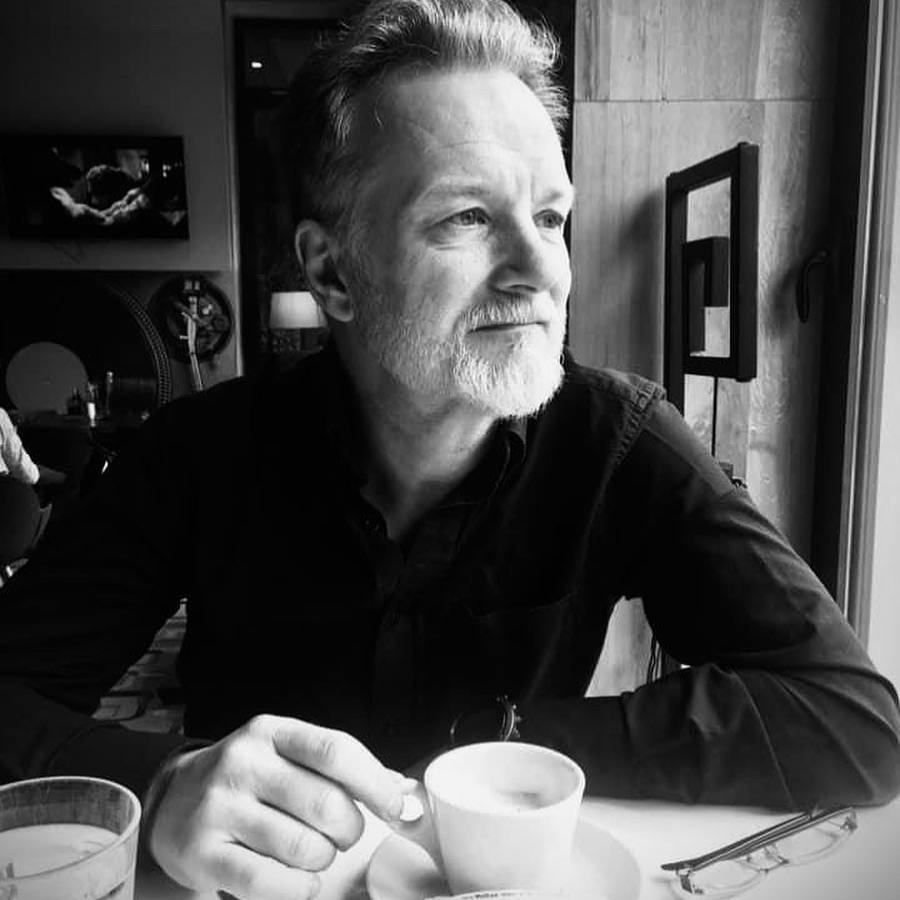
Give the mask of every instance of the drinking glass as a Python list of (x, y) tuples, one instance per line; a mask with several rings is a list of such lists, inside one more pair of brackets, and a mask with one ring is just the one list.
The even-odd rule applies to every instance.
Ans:
[(128, 789), (113, 782), (89, 777), (60, 776), (19, 781), (0, 787), (0, 900), (123, 900), (133, 900), (135, 863), (141, 807), (137, 797)]

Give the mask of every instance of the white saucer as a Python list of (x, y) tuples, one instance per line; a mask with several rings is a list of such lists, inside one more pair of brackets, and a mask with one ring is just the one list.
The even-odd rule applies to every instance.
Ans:
[[(632, 853), (610, 833), (584, 819), (580, 819), (576, 831), (571, 865), (564, 896), (573, 900), (638, 900), (641, 888), (640, 869)], [(374, 852), (367, 872), (366, 885), (371, 900), (417, 900), (451, 893), (433, 860), (421, 847), (397, 834), (387, 836)]]

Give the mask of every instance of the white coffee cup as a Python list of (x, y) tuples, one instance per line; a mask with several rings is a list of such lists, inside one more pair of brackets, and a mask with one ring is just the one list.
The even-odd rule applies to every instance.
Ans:
[(497, 742), (474, 744), (450, 750), (429, 763), (416, 794), (424, 809), (421, 818), (393, 826), (397, 832), (421, 845), (437, 863), (454, 893), (509, 889), (551, 892), (560, 891), (566, 879), (585, 781), (583, 772), (575, 762), (553, 749), (520, 742)]

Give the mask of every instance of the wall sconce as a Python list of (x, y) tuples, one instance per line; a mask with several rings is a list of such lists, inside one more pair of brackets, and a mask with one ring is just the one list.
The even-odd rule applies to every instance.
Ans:
[[(664, 349), (664, 383), (670, 400), (679, 410), (684, 411), (685, 374), (708, 376), (717, 380), (722, 377), (748, 382), (757, 376), (757, 297), (759, 176), (758, 146), (743, 141), (732, 149), (668, 176), (666, 182), (666, 258)], [(688, 241), (688, 198), (690, 193), (720, 181), (730, 181), (730, 235)], [(706, 353), (705, 310), (711, 307), (727, 307), (729, 323), (729, 344), (727, 356)]]
[(289, 330), (322, 328), (327, 327), (327, 319), (311, 293), (306, 291), (289, 291), (271, 293), (269, 327), (274, 330)]
[(309, 352), (321, 346), (323, 336), (329, 321), (309, 291), (280, 291), (271, 293), (269, 314), (270, 348), (275, 353)]

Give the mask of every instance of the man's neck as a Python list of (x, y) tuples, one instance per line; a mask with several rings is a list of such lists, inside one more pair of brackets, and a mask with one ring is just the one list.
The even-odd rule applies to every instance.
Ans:
[(360, 400), (359, 409), (365, 442), (364, 467), (367, 478), (361, 494), (384, 515), (391, 538), (400, 538), (473, 470), (483, 455), (496, 422), (490, 413), (463, 402), (446, 402), (426, 407), (412, 393), (394, 382), (386, 382), (377, 378), (355, 378), (351, 370), (351, 378)]
[(426, 414), (412, 408), (401, 409), (392, 404), (388, 408), (368, 406), (363, 412), (367, 442), (366, 467), (367, 481), (362, 492), (364, 497), (382, 512), (391, 538), (401, 538), (426, 512), (432, 508), (471, 472), (482, 457), (495, 423), (490, 415), (452, 408)]

